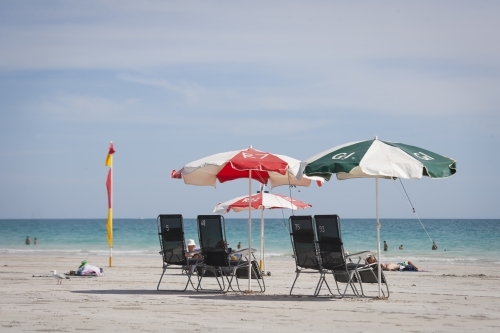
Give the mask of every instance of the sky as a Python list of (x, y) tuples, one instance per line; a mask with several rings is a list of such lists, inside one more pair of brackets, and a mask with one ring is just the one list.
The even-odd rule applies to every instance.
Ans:
[[(416, 2), (274, 1), (22, 1), (0, 1), (0, 199), (0, 218), (107, 218), (107, 197), (105, 181), (108, 170), (104, 163), (110, 141), (114, 141), (114, 218), (153, 218), (160, 214), (183, 214), (187, 219), (211, 212), (216, 204), (248, 193), (248, 180), (240, 180), (209, 187), (192, 186), (170, 176), (171, 171), (208, 155), (250, 147), (303, 160), (319, 152), (347, 142), (378, 138), (422, 147), (457, 160), (457, 174), (447, 179), (402, 180), (405, 189), (420, 218), (500, 218), (500, 176), (493, 167), (500, 164), (500, 111), (500, 3), (493, 1), (420, 1)], [(340, 181), (334, 178), (321, 187), (273, 188), (274, 193), (289, 194), (314, 206), (297, 214), (338, 214), (343, 218), (375, 218), (375, 182), (372, 178)], [(380, 218), (415, 218), (399, 182), (381, 179), (379, 186)], [(265, 214), (270, 217), (288, 216), (291, 212), (274, 210)], [(227, 217), (247, 218), (247, 213), (230, 213)]]

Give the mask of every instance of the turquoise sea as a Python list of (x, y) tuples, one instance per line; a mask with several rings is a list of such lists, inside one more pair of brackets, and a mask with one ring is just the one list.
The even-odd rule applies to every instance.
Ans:
[[(421, 221), (431, 238), (437, 243), (439, 250), (431, 251), (431, 242), (418, 219), (381, 219), (381, 241), (386, 240), (389, 245), (389, 251), (383, 253), (383, 261), (397, 261), (401, 259), (408, 259), (427, 264), (475, 264), (479, 262), (500, 266), (499, 250), (500, 238), (500, 219), (426, 219)], [(0, 223), (0, 255), (7, 253), (32, 255), (41, 254), (62, 254), (90, 258), (94, 256), (109, 256), (105, 219), (2, 219)], [(146, 256), (157, 257), (160, 262), (158, 231), (156, 219), (114, 219), (114, 233), (113, 256)], [(376, 250), (376, 231), (374, 219), (342, 219), (341, 224), (344, 246), (347, 251), (354, 252), (365, 250)], [(292, 250), (288, 229), (288, 218), (283, 219), (275, 218), (265, 218), (265, 250), (266, 260), (277, 258), (291, 258)], [(248, 240), (248, 221), (244, 218), (226, 218), (226, 235), (231, 248), (235, 248), (238, 242), (247, 248)], [(260, 249), (260, 219), (256, 218), (252, 220), (252, 247)], [(185, 227), (185, 237), (197, 240), (196, 219), (184, 219)], [(31, 245), (25, 245), (24, 241), (28, 235), (31, 239)], [(404, 250), (397, 250), (400, 244), (404, 244)], [(32, 245), (35, 237), (38, 241), (38, 245)]]

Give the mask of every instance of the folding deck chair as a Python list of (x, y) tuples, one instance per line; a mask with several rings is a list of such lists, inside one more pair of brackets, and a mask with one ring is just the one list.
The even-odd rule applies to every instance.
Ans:
[[(375, 263), (367, 266), (371, 269), (362, 270), (358, 272), (360, 280), (361, 292), (363, 297), (370, 297), (366, 296), (363, 288), (363, 284), (378, 284), (378, 263)], [(390, 294), (388, 285), (385, 277), (383, 271), (381, 271), (381, 284), (384, 285), (387, 292), (387, 296), (382, 287), (381, 289), (382, 295), (387, 298), (389, 298)], [(374, 297), (378, 297), (378, 295)]]
[[(203, 264), (198, 267), (199, 281), (197, 289), (198, 291), (202, 290), (201, 283), (204, 277), (212, 276), (216, 278), (220, 291), (229, 291), (229, 289), (235, 291), (232, 286), (233, 279), (235, 279), (237, 284), (238, 290), (241, 291), (239, 286), (238, 277), (243, 277), (237, 272), (241, 269), (245, 269), (248, 274), (248, 268), (252, 268), (252, 276), (261, 277), (257, 280), (261, 291), (265, 291), (265, 284), (263, 288), (259, 280), (264, 280), (259, 270), (255, 270), (256, 264), (249, 265), (249, 261), (243, 260), (243, 256), (239, 257), (238, 260), (231, 260), (229, 251), (227, 245), (225, 233), (225, 224), (223, 215), (199, 215), (197, 219), (198, 225), (198, 232), (202, 256), (203, 260)], [(224, 277), (228, 283), (227, 289), (225, 286)]]
[[(261, 292), (265, 292), (266, 286), (265, 288), (265, 283), (264, 278), (256, 260), (253, 258), (251, 262), (251, 279), (256, 279), (258, 283)], [(237, 269), (235, 273), (238, 280), (236, 281), (239, 281), (239, 279), (247, 279), (248, 281), (248, 265), (245, 266), (238, 269)], [(243, 250), (238, 251), (244, 253), (248, 251), (247, 249), (243, 249)], [(261, 285), (260, 281), (262, 281), (262, 285)], [(239, 289), (239, 285), (238, 283), (238, 287)]]
[[(358, 274), (370, 271), (372, 272), (371, 268), (361, 264), (363, 254), (370, 253), (366, 251), (348, 255), (345, 254), (341, 234), (340, 223), (340, 219), (338, 215), (315, 215), (314, 218), (316, 231), (318, 240), (318, 244), (322, 265), (325, 270), (332, 272), (337, 286), (337, 290), (343, 298), (346, 294), (348, 287), (351, 287), (354, 296), (361, 296), (357, 290), (355, 283), (359, 281)], [(347, 283), (343, 293), (341, 293), (338, 282)], [(347, 262), (347, 259), (358, 257), (358, 261), (354, 263)]]
[(188, 280), (183, 290), (184, 292), (190, 284), (195, 290), (196, 288), (191, 279), (196, 267), (202, 261), (195, 259), (187, 259), (183, 227), (183, 219), (182, 215), (176, 214), (162, 214), (157, 217), (158, 227), (158, 232), (161, 249), (160, 253), (163, 259), (163, 271), (157, 286), (157, 290), (160, 290), (160, 284), (167, 268), (178, 265), (187, 276)]
[(319, 274), (319, 279), (314, 292), (314, 296), (318, 295), (324, 282), (331, 294), (330, 288), (325, 278), (326, 271), (323, 267), (319, 258), (318, 248), (317, 250), (315, 233), (313, 227), (313, 220), (312, 216), (290, 216), (289, 220), (290, 226), (290, 233), (296, 266), (296, 276), (294, 281), (290, 290), (290, 295), (293, 295), (292, 292), (298, 278), (301, 273), (315, 273)]

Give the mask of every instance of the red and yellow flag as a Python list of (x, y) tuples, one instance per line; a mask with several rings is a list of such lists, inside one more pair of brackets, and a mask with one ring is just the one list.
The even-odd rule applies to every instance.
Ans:
[(112, 166), (113, 159), (112, 156), (115, 152), (114, 147), (112, 142), (110, 142), (109, 151), (105, 161), (105, 166), (113, 167)]
[(110, 167), (107, 177), (106, 182), (106, 186), (108, 194), (108, 217), (107, 221), (108, 241), (109, 247), (112, 248), (113, 244), (113, 223), (112, 204), (113, 200), (112, 191), (112, 164), (113, 160), (112, 156), (115, 152), (112, 141), (110, 143), (109, 150), (108, 154), (106, 158), (105, 165)]

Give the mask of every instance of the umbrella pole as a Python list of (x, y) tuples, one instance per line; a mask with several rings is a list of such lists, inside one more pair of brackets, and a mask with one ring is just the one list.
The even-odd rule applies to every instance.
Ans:
[(265, 268), (264, 267), (264, 208), (265, 210), (264, 203), (264, 184), (261, 184), (260, 187), (261, 202), (262, 206), (261, 213), (261, 224), (260, 245), (260, 255), (259, 268), (261, 272), (263, 272)]
[(252, 171), (250, 169), (249, 172), (249, 209), (248, 230), (248, 261), (249, 265), (248, 270), (248, 291), (251, 291), (251, 270), (252, 266), (251, 249), (251, 197), (252, 192), (251, 187), (251, 175)]
[[(265, 271), (264, 258), (264, 209), (266, 208), (262, 207), (261, 212), (261, 226), (260, 253), (260, 270), (261, 272)], [(263, 195), (262, 192), (261, 190), (261, 195)]]
[(381, 225), (379, 221), (379, 208), (378, 181), (378, 177), (376, 177), (376, 219), (377, 239), (377, 246), (378, 256), (377, 260), (378, 264), (378, 293), (379, 299), (381, 296), (381, 269), (380, 252), (381, 254), (380, 247), (380, 229)]

